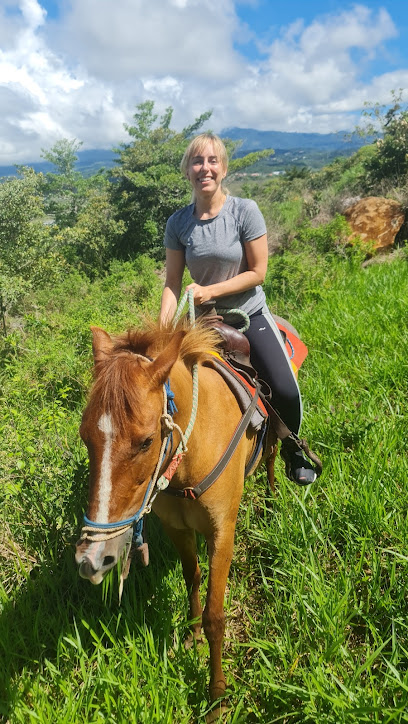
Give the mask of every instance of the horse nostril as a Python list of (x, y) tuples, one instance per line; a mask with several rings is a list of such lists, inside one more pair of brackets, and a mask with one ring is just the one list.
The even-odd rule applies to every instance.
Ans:
[(86, 578), (90, 578), (96, 573), (96, 569), (94, 569), (91, 563), (87, 557), (85, 557), (82, 562), (80, 566), (80, 570), (79, 570), (81, 577)]
[(104, 567), (112, 564), (115, 562), (115, 558), (112, 556), (109, 555), (104, 557), (103, 564)]

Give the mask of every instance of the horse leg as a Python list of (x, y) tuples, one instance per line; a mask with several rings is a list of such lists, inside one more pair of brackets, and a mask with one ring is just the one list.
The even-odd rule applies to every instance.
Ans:
[(275, 475), (274, 471), (275, 461), (278, 449), (277, 443), (275, 443), (271, 448), (269, 456), (266, 458), (265, 462), (268, 482), (271, 490), (274, 495), (275, 492)]
[(163, 524), (165, 531), (174, 544), (179, 554), (181, 560), (184, 578), (189, 598), (189, 617), (192, 622), (191, 627), (191, 635), (186, 642), (187, 647), (192, 644), (193, 639), (199, 640), (201, 631), (202, 607), (199, 594), (199, 589), (201, 578), (201, 573), (198, 563), (196, 541), (196, 535), (194, 529), (185, 529), (179, 530)]
[(222, 646), (225, 628), (224, 600), (226, 585), (233, 553), (235, 522), (233, 524), (225, 522), (222, 530), (217, 531), (215, 535), (208, 540), (209, 558), (209, 578), (206, 604), (203, 613), (203, 624), (205, 633), (209, 643), (210, 651), (210, 683), (209, 688), (210, 700), (214, 701), (224, 695), (226, 687), (226, 681), (223, 673), (221, 660), (222, 654)]

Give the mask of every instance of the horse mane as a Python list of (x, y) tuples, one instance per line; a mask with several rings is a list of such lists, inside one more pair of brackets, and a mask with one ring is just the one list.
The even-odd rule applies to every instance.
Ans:
[(216, 351), (219, 347), (219, 334), (199, 321), (193, 326), (186, 320), (181, 320), (174, 328), (171, 324), (161, 325), (147, 317), (142, 328), (131, 328), (124, 333), (113, 338), (114, 344), (114, 352), (127, 351), (153, 358), (157, 356), (170, 342), (174, 334), (183, 329), (186, 333), (183, 339), (180, 351), (180, 358), (189, 369), (194, 363), (199, 361), (211, 351)]
[(145, 317), (143, 328), (132, 328), (119, 335), (112, 337), (113, 346), (111, 351), (96, 360), (94, 371), (94, 383), (90, 392), (89, 402), (97, 405), (101, 412), (108, 412), (112, 415), (114, 424), (123, 431), (129, 418), (137, 420), (140, 413), (142, 399), (140, 387), (134, 384), (135, 363), (145, 368), (149, 360), (153, 359), (166, 348), (175, 333), (180, 330), (186, 331), (180, 348), (179, 359), (188, 369), (205, 358), (211, 351), (217, 351), (220, 339), (217, 333), (199, 322), (193, 327), (186, 321), (180, 321), (174, 329), (171, 325), (163, 326)]

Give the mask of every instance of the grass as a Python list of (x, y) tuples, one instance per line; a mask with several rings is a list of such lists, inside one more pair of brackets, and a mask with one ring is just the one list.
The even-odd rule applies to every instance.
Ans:
[[(325, 463), (319, 482), (304, 491), (286, 480), (279, 460), (276, 496), (267, 495), (263, 470), (248, 479), (237, 525), (236, 547), (226, 598), (227, 623), (224, 662), (230, 689), (228, 722), (307, 722), (325, 724), (408, 721), (408, 607), (407, 496), (408, 278), (405, 259), (364, 269), (346, 259), (313, 260), (306, 252), (292, 259), (287, 255), (286, 277), (279, 259), (271, 260), (270, 301), (274, 310), (289, 315), (310, 349), (300, 377), (305, 406), (304, 433)], [(90, 359), (87, 326), (91, 321), (117, 330), (132, 320), (140, 307), (120, 296), (107, 281), (105, 287), (89, 285), (73, 297), (59, 288), (32, 301), (21, 326), (3, 343), (1, 379), (2, 415), (0, 578), (0, 717), (6, 722), (176, 722), (202, 722), (207, 708), (208, 646), (184, 650), (187, 604), (179, 562), (153, 514), (149, 519), (151, 560), (149, 569), (132, 569), (119, 607), (116, 581), (106, 593), (78, 577), (72, 551), (86, 493), (86, 458), (76, 433), (89, 379)], [(160, 281), (152, 278), (140, 294), (146, 308), (157, 309)], [(140, 277), (140, 271), (116, 269), (116, 281), (129, 290)], [(199, 542), (204, 578), (208, 572), (204, 545)]]

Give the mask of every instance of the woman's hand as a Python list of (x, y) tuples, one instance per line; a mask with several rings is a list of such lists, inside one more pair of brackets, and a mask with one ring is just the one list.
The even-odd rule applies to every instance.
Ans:
[(211, 286), (201, 286), (196, 283), (191, 283), (186, 287), (186, 291), (193, 291), (194, 298), (194, 302), (196, 306), (210, 301), (214, 299), (213, 295), (211, 292)]

